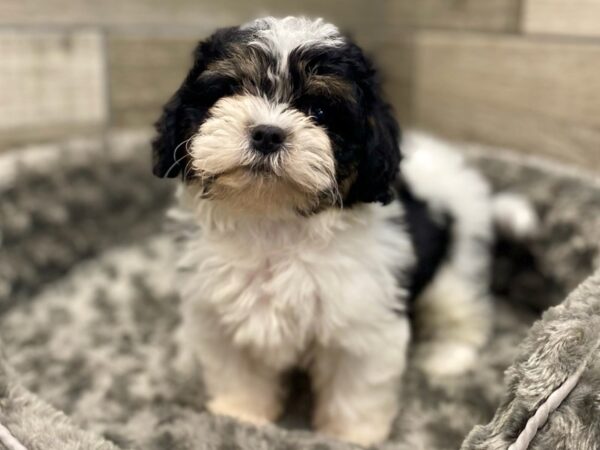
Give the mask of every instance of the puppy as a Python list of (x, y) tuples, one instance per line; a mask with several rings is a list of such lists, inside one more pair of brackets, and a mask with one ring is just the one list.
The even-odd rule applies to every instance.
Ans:
[[(431, 139), (417, 137), (400, 153), (398, 125), (382, 96), (375, 70), (358, 46), (342, 36), (336, 27), (321, 20), (290, 17), (284, 19), (264, 18), (242, 26), (219, 30), (196, 47), (192, 68), (157, 122), (154, 144), (154, 173), (160, 177), (181, 177), (178, 215), (196, 226), (188, 234), (180, 263), (183, 324), (180, 335), (183, 361), (191, 368), (198, 362), (209, 397), (208, 410), (259, 425), (278, 419), (284, 394), (280, 376), (291, 368), (300, 366), (309, 372), (317, 399), (313, 422), (320, 433), (368, 446), (386, 439), (399, 406), (399, 380), (404, 370), (410, 333), (407, 311), (415, 305), (415, 330), (424, 340), (419, 359), (424, 368), (435, 375), (459, 374), (471, 366), (490, 331), (490, 306), (487, 289), (495, 203), (483, 178), (465, 166), (461, 158)], [(505, 223), (512, 224), (516, 216), (527, 229), (528, 207), (516, 208), (509, 198), (501, 209)]]

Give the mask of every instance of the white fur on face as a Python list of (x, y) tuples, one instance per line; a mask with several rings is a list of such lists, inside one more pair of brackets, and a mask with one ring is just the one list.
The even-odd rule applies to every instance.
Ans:
[[(193, 170), (202, 179), (212, 179), (209, 193), (221, 198), (236, 197), (236, 201), (242, 201), (245, 195), (251, 195), (256, 200), (266, 201), (270, 198), (293, 203), (287, 206), (298, 207), (298, 202), (316, 202), (321, 194), (336, 192), (335, 163), (329, 138), (324, 130), (315, 124), (304, 114), (286, 104), (273, 103), (261, 97), (249, 95), (239, 95), (220, 99), (211, 109), (209, 118), (204, 122), (191, 142), (190, 149)], [(263, 156), (252, 149), (250, 143), (250, 130), (257, 125), (272, 125), (282, 128), (287, 136), (282, 149), (268, 156)], [(267, 163), (268, 172), (258, 172), (252, 168)]]
[(274, 55), (279, 63), (280, 70), (285, 70), (289, 54), (294, 50), (301, 47), (334, 47), (343, 45), (344, 41), (337, 27), (320, 19), (313, 20), (303, 17), (290, 17), (280, 19), (269, 17), (261, 19), (249, 23), (244, 28), (256, 29), (256, 38), (249, 44), (260, 48)]
[(249, 46), (258, 48), (274, 57), (277, 62), (276, 68), (268, 67), (267, 76), (276, 86), (275, 96), (282, 101), (290, 96), (288, 77), (288, 60), (291, 52), (300, 48), (312, 48), (335, 47), (341, 46), (345, 42), (337, 27), (320, 19), (315, 20), (302, 17), (288, 17), (281, 19), (267, 17), (249, 23), (243, 27), (255, 31), (253, 40), (249, 42)]

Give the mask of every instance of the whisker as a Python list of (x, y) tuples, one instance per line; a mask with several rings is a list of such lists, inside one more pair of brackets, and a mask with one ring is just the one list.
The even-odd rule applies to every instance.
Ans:
[(332, 175), (332, 180), (331, 187), (328, 191), (332, 203), (335, 207), (336, 204), (340, 206), (340, 208), (343, 208), (343, 199), (341, 194), (339, 190), (339, 186)]
[(184, 174), (183, 178), (186, 179), (187, 179), (188, 175), (189, 175), (189, 171), (193, 169), (192, 164), (193, 161), (190, 159), (186, 165), (184, 169)]
[(172, 169), (181, 161), (186, 157), (189, 155), (185, 154), (173, 163), (166, 172), (164, 176), (164, 177), (168, 177), (169, 174)]
[(186, 146), (186, 151), (189, 150), (187, 146), (187, 145), (191, 140), (194, 136), (192, 136), (186, 140), (183, 141), (176, 146), (173, 153), (173, 159), (176, 159), (176, 155), (178, 150), (181, 146), (185, 144)]
[(182, 145), (186, 144), (186, 153), (181, 157), (177, 159), (175, 161), (169, 168), (166, 172), (164, 176), (167, 177), (173, 168), (175, 168), (178, 164), (182, 160), (189, 155), (189, 150), (187, 147), (187, 145), (191, 140), (194, 136), (193, 136), (188, 139), (184, 141), (183, 141), (176, 146), (173, 153), (173, 158), (175, 159), (178, 150)]
[[(193, 170), (193, 163), (192, 165), (193, 159), (189, 159), (191, 160), (187, 163), (185, 168), (184, 169), (184, 178), (187, 178), (190, 170)], [(185, 146), (186, 151), (189, 156), (189, 142), (190, 144), (192, 138), (189, 138)]]

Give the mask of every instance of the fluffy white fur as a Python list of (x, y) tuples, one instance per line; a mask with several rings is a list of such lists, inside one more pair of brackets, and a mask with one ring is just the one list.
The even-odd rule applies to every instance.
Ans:
[(208, 406), (211, 411), (259, 424), (276, 419), (280, 411), (282, 391), (279, 378), (283, 371), (297, 365), (306, 367), (311, 373), (318, 396), (315, 424), (321, 431), (340, 438), (366, 444), (380, 441), (386, 437), (395, 414), (398, 382), (404, 368), (409, 329), (406, 317), (396, 311), (402, 309), (404, 293), (395, 278), (411, 265), (413, 255), (407, 235), (390, 221), (401, 215), (399, 205), (367, 205), (348, 210), (329, 210), (308, 218), (277, 220), (224, 213), (215, 202), (198, 199), (188, 190), (181, 193), (182, 201), (191, 209), (202, 230), (189, 245), (182, 263), (184, 269), (182, 347), (191, 352), (184, 359), (194, 358), (202, 364), (205, 383), (213, 398)]
[(419, 361), (429, 373), (437, 375), (449, 375), (462, 373), (474, 364), (478, 350), (487, 340), (491, 326), (491, 306), (488, 297), (490, 254), (489, 247), (493, 238), (492, 215), (492, 199), (489, 186), (482, 176), (466, 164), (462, 155), (446, 144), (426, 135), (415, 133), (409, 135), (404, 146), (406, 157), (402, 164), (402, 172), (415, 193), (428, 201), (433, 210), (449, 212), (453, 219), (453, 231), (451, 252), (445, 264), (417, 301), (417, 328), (426, 342), (419, 350)]
[(489, 291), (490, 247), (494, 238), (494, 226), (502, 233), (516, 239), (528, 238), (534, 234), (537, 228), (537, 216), (530, 203), (517, 194), (503, 193), (492, 196), (488, 183), (477, 171), (467, 165), (462, 155), (450, 145), (434, 138), (420, 133), (409, 133), (404, 148), (406, 156), (401, 168), (403, 175), (418, 196), (427, 200), (434, 211), (449, 212), (453, 219), (452, 251), (447, 261), (417, 301), (416, 306), (417, 328), (424, 343), (419, 348), (418, 361), (429, 374), (436, 376), (458, 375), (471, 368), (476, 362), (477, 352), (487, 341), (491, 328), (492, 315)]
[(282, 101), (289, 97), (288, 87), (289, 83), (280, 81), (288, 77), (288, 57), (291, 52), (300, 48), (335, 47), (343, 44), (344, 40), (336, 26), (321, 19), (312, 20), (304, 17), (288, 17), (281, 19), (268, 17), (249, 22), (245, 27), (255, 30), (255, 36), (249, 45), (259, 48), (276, 57), (277, 63), (276, 70), (268, 69), (268, 76), (277, 86), (276, 96)]
[(291, 16), (281, 19), (272, 17), (262, 18), (247, 24), (247, 28), (257, 29), (256, 37), (251, 44), (261, 48), (272, 54), (277, 56), (280, 73), (286, 73), (288, 56), (292, 51), (302, 47), (337, 46), (344, 44), (344, 40), (336, 26), (321, 19), (314, 20), (304, 17), (295, 17)]
[(522, 197), (517, 194), (507, 192), (498, 194), (494, 199), (493, 206), (494, 222), (501, 232), (516, 239), (532, 238), (536, 233), (539, 225), (537, 215), (531, 204)]

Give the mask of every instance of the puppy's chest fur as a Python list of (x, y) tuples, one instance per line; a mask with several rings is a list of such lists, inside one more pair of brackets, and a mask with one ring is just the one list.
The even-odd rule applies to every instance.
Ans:
[(327, 211), (311, 217), (285, 221), (258, 220), (254, 221), (220, 222), (205, 205), (195, 208), (195, 219), (201, 227), (189, 235), (181, 265), (183, 275), (183, 301), (200, 317), (209, 318), (220, 326), (227, 337), (235, 344), (272, 361), (275, 366), (285, 367), (300, 363), (314, 345), (345, 346), (355, 338), (354, 333), (362, 327), (371, 327), (379, 321), (395, 320), (398, 310), (402, 309), (406, 292), (399, 287), (398, 278), (413, 265), (413, 252), (408, 238), (398, 221), (401, 212), (397, 204), (385, 206), (369, 205), (348, 211)]

